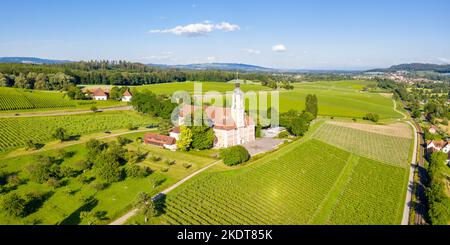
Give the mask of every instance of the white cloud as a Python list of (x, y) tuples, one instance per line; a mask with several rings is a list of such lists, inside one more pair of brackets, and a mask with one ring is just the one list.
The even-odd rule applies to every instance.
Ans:
[(244, 49), (242, 50), (251, 54), (256, 54), (257, 55), (261, 53), (261, 51), (260, 50), (248, 49)]
[(206, 58), (208, 62), (212, 62), (216, 60), (216, 57), (210, 56)]
[(241, 29), (240, 28), (238, 25), (227, 23), (229, 22), (222, 22), (219, 24), (215, 25), (215, 28), (219, 30), (222, 30), (226, 32), (233, 32)]
[(273, 51), (276, 52), (283, 52), (287, 51), (287, 48), (282, 44), (277, 44), (279, 45), (274, 45), (272, 48)]
[(450, 64), (450, 59), (441, 57), (436, 58), (441, 62), (446, 64)]
[(155, 29), (150, 31), (150, 33), (171, 33), (177, 35), (181, 35), (191, 37), (201, 36), (212, 32), (215, 30), (221, 30), (227, 32), (231, 32), (239, 30), (241, 28), (237, 25), (228, 23), (229, 22), (222, 22), (219, 24), (213, 24), (209, 22), (202, 23), (196, 23), (190, 24), (183, 26), (180, 25), (170, 29)]

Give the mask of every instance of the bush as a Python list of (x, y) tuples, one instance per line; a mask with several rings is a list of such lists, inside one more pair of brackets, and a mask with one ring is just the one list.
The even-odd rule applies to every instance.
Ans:
[(290, 135), (289, 134), (287, 131), (283, 131), (279, 133), (277, 137), (280, 138), (286, 138)]
[(103, 190), (107, 188), (108, 186), (108, 184), (102, 182), (96, 181), (94, 182), (89, 186), (92, 188), (97, 191)]
[(192, 165), (193, 164), (187, 163), (183, 163), (182, 165), (185, 169), (189, 169)]
[(134, 164), (127, 166), (126, 171), (126, 173), (127, 177), (138, 178), (146, 177), (147, 176), (151, 173), (151, 169), (147, 167), (141, 167), (135, 164)]
[(80, 169), (81, 170), (86, 170), (91, 169), (92, 165), (93, 164), (87, 161), (80, 161), (75, 163), (74, 162), (74, 166)]
[(367, 113), (363, 118), (364, 120), (368, 120), (374, 122), (378, 122), (379, 118), (379, 115), (377, 114), (371, 113)]
[(242, 146), (238, 145), (236, 146), (230, 147), (221, 151), (221, 158), (222, 158), (225, 165), (232, 166), (240, 164), (249, 160), (250, 156), (246, 148)]
[(176, 163), (176, 161), (174, 160), (166, 159), (164, 162), (165, 164), (169, 166), (177, 164)]
[(161, 172), (168, 172), (169, 171), (169, 167), (162, 167), (161, 170)]
[(150, 159), (152, 160), (150, 161), (157, 162), (161, 160), (161, 157), (157, 156), (152, 156)]
[(47, 185), (54, 188), (57, 188), (61, 186), (61, 181), (60, 181), (56, 178), (54, 177), (52, 177), (47, 180)]
[(2, 199), (2, 210), (8, 214), (9, 215), (15, 217), (21, 217), (25, 216), (26, 200), (24, 199), (16, 193), (11, 193), (7, 195), (5, 195)]

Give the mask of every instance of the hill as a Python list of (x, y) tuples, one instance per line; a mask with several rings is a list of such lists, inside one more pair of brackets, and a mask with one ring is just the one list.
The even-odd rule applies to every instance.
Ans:
[(388, 68), (382, 68), (370, 70), (367, 72), (387, 72), (406, 71), (431, 71), (441, 73), (449, 73), (450, 71), (450, 64), (439, 65), (437, 64), (417, 63), (410, 63), (408, 64), (401, 64), (392, 66)]
[(153, 64), (148, 64), (149, 66), (153, 66), (163, 68), (189, 69), (190, 70), (217, 70), (234, 71), (257, 72), (274, 72), (279, 71), (276, 69), (263, 67), (254, 65), (235, 63), (198, 63), (198, 64), (176, 65)]
[(56, 64), (72, 62), (72, 61), (65, 60), (61, 60), (45, 59), (33, 57), (0, 57), (0, 63), (18, 63), (37, 64)]

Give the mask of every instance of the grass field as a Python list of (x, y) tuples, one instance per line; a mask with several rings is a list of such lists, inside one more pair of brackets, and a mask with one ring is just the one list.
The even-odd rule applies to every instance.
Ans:
[[(326, 123), (320, 127), (314, 135), (314, 137), (322, 141), (330, 144), (358, 155), (364, 156), (376, 160), (403, 167), (408, 167), (409, 150), (411, 146), (411, 137), (407, 138), (384, 135), (348, 127), (340, 126), (328, 123)], [(409, 128), (405, 127), (406, 132), (412, 132)]]
[[(373, 82), (368, 81), (350, 80), (352, 81), (308, 82), (294, 84), (294, 90), (285, 91), (285, 90), (280, 91), (279, 102), (281, 112), (285, 112), (290, 109), (303, 110), (305, 101), (307, 94), (316, 94), (319, 102), (319, 115), (326, 116), (344, 117), (353, 118), (362, 118), (369, 112), (379, 114), (381, 119), (394, 118), (401, 118), (401, 115), (393, 110), (393, 103), (391, 99), (377, 93), (364, 92), (360, 89)], [(192, 93), (194, 88), (193, 82), (186, 82), (184, 83), (169, 83), (149, 85), (134, 87), (138, 90), (147, 89), (159, 94), (171, 94), (178, 90), (183, 90)], [(203, 82), (203, 92), (214, 90), (220, 92), (232, 91), (233, 85), (229, 83), (211, 82)], [(267, 87), (251, 84), (242, 84), (240, 88), (244, 91), (270, 91)], [(270, 95), (268, 101), (270, 106)]]
[[(314, 139), (314, 132), (310, 132), (307, 138), (292, 143), (245, 166), (233, 169), (218, 166), (195, 177), (172, 192), (166, 198), (164, 214), (151, 220), (150, 224), (399, 224), (401, 220), (407, 181), (408, 170), (406, 168), (369, 159)], [(139, 215), (129, 220), (129, 224), (142, 223), (143, 217)], [(397, 149), (408, 153), (409, 149)], [(364, 138), (358, 142), (365, 142)]]
[[(65, 178), (66, 183), (61, 187), (53, 188), (45, 184), (40, 184), (29, 181), (23, 182), (14, 192), (21, 194), (33, 192), (47, 192), (51, 194), (38, 210), (23, 218), (17, 218), (8, 216), (0, 210), (0, 224), (86, 224), (86, 220), (80, 220), (79, 215), (81, 211), (106, 212), (105, 219), (99, 223), (107, 223), (130, 209), (138, 192), (144, 192), (155, 194), (202, 167), (206, 164), (216, 161), (216, 159), (198, 154), (192, 156), (188, 153), (175, 153), (156, 147), (148, 146), (135, 142), (128, 145), (127, 148), (134, 150), (138, 148), (143, 152), (149, 151), (149, 155), (141, 164), (150, 166), (154, 172), (145, 178), (129, 178), (112, 184), (104, 190), (97, 191), (91, 187), (91, 183), (82, 183), (75, 178)], [(0, 169), (8, 173), (17, 173), (22, 180), (28, 180), (28, 173), (24, 169), (27, 165), (36, 161), (36, 153), (0, 161)], [(65, 159), (59, 166), (67, 166), (77, 169), (76, 163), (87, 159), (83, 143), (63, 149), (67, 152), (72, 152), (74, 155)], [(166, 166), (164, 162), (166, 159), (178, 161), (166, 172), (160, 172), (161, 166)], [(83, 204), (82, 198), (93, 196), (97, 201), (88, 205)], [(59, 153), (57, 149), (38, 154), (55, 156)], [(134, 139), (144, 133), (134, 133), (122, 137)], [(155, 178), (164, 181), (154, 189), (152, 182)], [(150, 156), (158, 156), (162, 159), (155, 163), (150, 160)], [(187, 169), (181, 165), (189, 160), (192, 165)], [(95, 175), (90, 170), (83, 173), (86, 177)], [(114, 137), (105, 141), (114, 141)]]
[(124, 128), (131, 124), (135, 126), (144, 126), (156, 121), (153, 118), (142, 116), (134, 112), (126, 111), (122, 112), (107, 112), (83, 114), (66, 116), (33, 117), (15, 118), (0, 118), (0, 152), (10, 149), (24, 146), (29, 139), (35, 142), (44, 143), (52, 139), (52, 134), (56, 128), (61, 127), (67, 130), (68, 134), (73, 135), (80, 135), (113, 129)]

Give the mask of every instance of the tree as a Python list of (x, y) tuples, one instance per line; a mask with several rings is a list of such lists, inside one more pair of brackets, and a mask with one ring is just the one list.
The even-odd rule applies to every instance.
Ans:
[(98, 212), (88, 211), (81, 211), (80, 214), (80, 219), (86, 220), (87, 224), (90, 225), (94, 225), (100, 220), (99, 217)]
[(222, 158), (225, 165), (232, 166), (240, 164), (245, 162), (249, 160), (250, 156), (246, 148), (240, 145), (236, 145), (222, 150), (220, 154), (221, 158)]
[(317, 98), (315, 94), (309, 94), (306, 96), (305, 107), (305, 111), (311, 113), (316, 119), (318, 112), (318, 102)]
[(147, 193), (141, 192), (137, 194), (137, 197), (135, 202), (135, 206), (144, 217), (144, 222), (147, 223), (149, 218), (155, 217), (157, 215), (157, 211), (156, 206), (154, 202), (151, 197)]
[(93, 104), (90, 108), (91, 111), (94, 112), (94, 113), (98, 111), (98, 108), (94, 105)]
[(374, 122), (378, 122), (379, 119), (379, 115), (374, 113), (367, 113), (363, 118), (364, 120), (368, 120)]
[(181, 126), (180, 127), (180, 133), (179, 140), (176, 141), (176, 145), (179, 150), (184, 151), (188, 151), (190, 148), (192, 141), (193, 134), (191, 129), (188, 127), (183, 125)]
[[(30, 176), (30, 180), (35, 182), (38, 183), (45, 183), (50, 177), (54, 176), (53, 171), (57, 170), (54, 166), (52, 170), (53, 163), (45, 161), (39, 161), (26, 167), (28, 171)], [(40, 159), (44, 159), (46, 158), (42, 158)]]
[(121, 100), (122, 96), (123, 93), (119, 87), (115, 86), (113, 87), (112, 87), (109, 94), (109, 98), (112, 100)]
[(62, 143), (67, 137), (67, 131), (63, 128), (59, 127), (61, 128), (57, 128), (54, 132), (52, 136), (53, 136), (53, 138), (59, 139)]
[(258, 123), (256, 126), (255, 131), (255, 137), (259, 138), (262, 137), (262, 129), (261, 124)]
[(106, 148), (106, 144), (103, 143), (98, 140), (94, 139), (90, 139), (85, 145), (87, 152), (87, 157), (88, 161), (93, 162), (94, 162), (95, 158), (102, 152), (102, 150)]
[(102, 152), (97, 158), (94, 166), (97, 177), (102, 180), (108, 183), (116, 182), (121, 180), (122, 179), (122, 175), (123, 173), (119, 162), (116, 158), (116, 157), (106, 152)]
[(191, 148), (199, 150), (208, 149), (212, 148), (214, 144), (215, 136), (213, 129), (207, 126), (194, 126), (190, 127), (192, 133), (192, 137)]
[(169, 135), (169, 131), (173, 128), (173, 124), (172, 124), (171, 120), (166, 120), (168, 119), (164, 120), (163, 120), (159, 123), (158, 128), (161, 134), (165, 135)]
[(21, 197), (17, 193), (13, 192), (4, 196), (2, 199), (2, 209), (9, 215), (15, 217), (21, 217), (25, 216), (26, 210), (26, 200)]
[(31, 88), (30, 84), (29, 84), (27, 79), (22, 73), (20, 74), (18, 75), (20, 76), (16, 76), (14, 80), (14, 86), (18, 88), (22, 88), (29, 89)]

